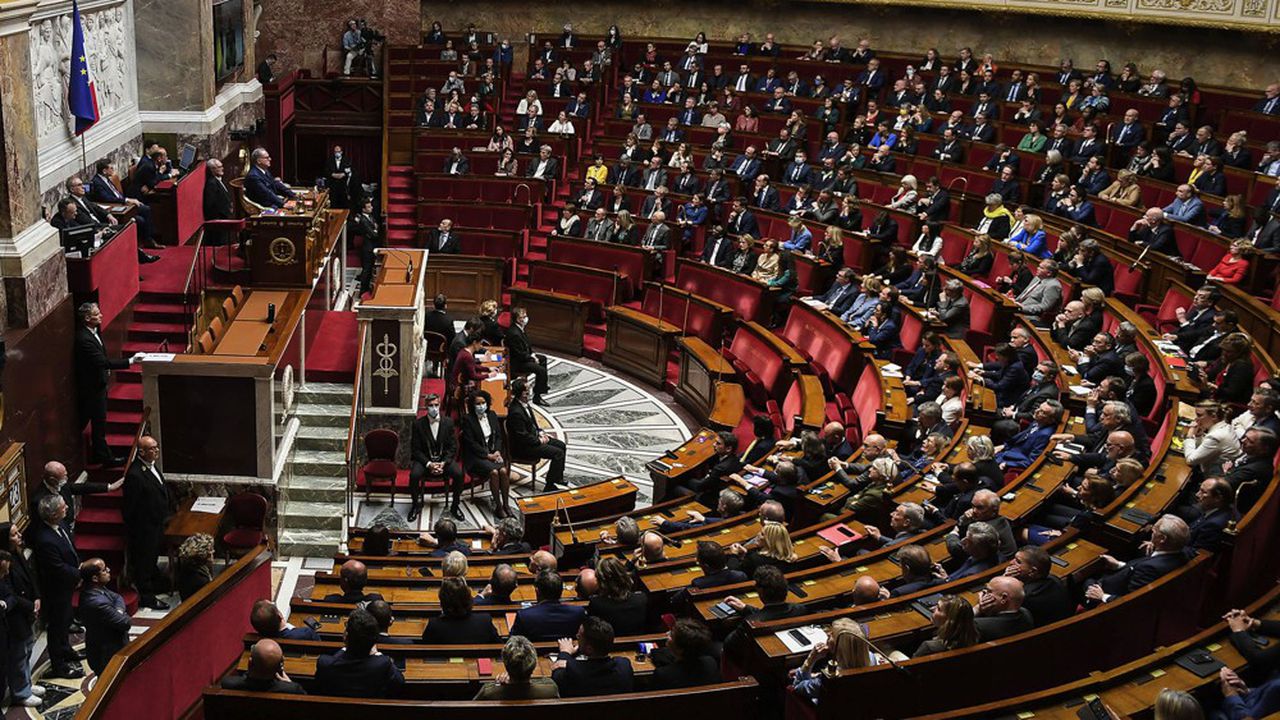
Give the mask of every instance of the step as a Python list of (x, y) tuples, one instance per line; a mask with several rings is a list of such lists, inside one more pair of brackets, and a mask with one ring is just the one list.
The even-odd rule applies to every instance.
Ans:
[(343, 453), (344, 459), (348, 433), (347, 427), (315, 426), (304, 426), (298, 430), (294, 445), (298, 451), (326, 451)]
[(122, 555), (125, 550), (125, 540), (122, 534), (81, 533), (77, 533), (75, 540), (75, 545), (80, 556), (86, 558), (90, 556), (112, 553)]
[(295, 501), (316, 502), (345, 503), (347, 482), (345, 477), (332, 477), (295, 474), (288, 478), (281, 490), (282, 499)]
[(298, 403), (313, 403), (345, 406), (349, 411), (353, 389), (353, 385), (338, 383), (308, 382), (297, 389), (295, 396)]
[(279, 505), (279, 520), (281, 527), (292, 529), (324, 529), (341, 531), (345, 525), (345, 502), (316, 502), (285, 500)]
[(76, 515), (76, 531), (80, 534), (100, 534), (104, 535), (119, 534), (124, 533), (124, 521), (122, 509), (106, 507), (85, 507)]
[(132, 317), (135, 321), (158, 322), (181, 322), (185, 316), (184, 307), (179, 303), (175, 304), (150, 302), (140, 302), (135, 304)]
[(327, 558), (332, 557), (338, 550), (343, 540), (343, 534), (341, 530), (328, 530), (283, 528), (278, 532), (277, 543), (278, 555), (285, 556), (320, 557)]
[(304, 450), (300, 449), (294, 451), (291, 461), (294, 474), (326, 477), (347, 478), (348, 470), (345, 458), (345, 452), (326, 450)]
[(350, 402), (345, 406), (304, 402), (300, 402), (295, 408), (295, 412), (304, 426), (315, 426), (348, 427), (351, 413)]
[[(123, 492), (120, 488), (114, 491), (81, 496), (82, 510), (92, 508), (108, 508), (117, 509), (123, 507)], [(106, 470), (96, 469), (87, 470), (89, 482), (112, 482), (119, 479), (124, 471), (123, 467)]]

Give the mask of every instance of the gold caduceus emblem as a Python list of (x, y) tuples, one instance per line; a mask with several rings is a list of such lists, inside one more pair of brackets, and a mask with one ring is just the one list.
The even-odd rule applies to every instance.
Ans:
[(382, 378), (384, 383), (384, 395), (389, 394), (389, 380), (399, 375), (394, 364), (394, 358), (397, 353), (398, 349), (395, 343), (391, 342), (388, 334), (384, 334), (383, 340), (374, 348), (378, 356), (378, 369), (372, 373), (374, 377)]

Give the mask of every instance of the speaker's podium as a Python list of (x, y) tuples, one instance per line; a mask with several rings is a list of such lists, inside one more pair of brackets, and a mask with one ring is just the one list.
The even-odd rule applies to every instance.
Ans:
[(325, 259), (333, 252), (333, 247), (327, 242), (341, 234), (331, 232), (330, 223), (345, 221), (345, 213), (330, 212), (328, 189), (295, 189), (296, 197), (279, 209), (266, 208), (250, 214), (246, 221), (246, 231), (250, 240), (249, 251), (251, 283), (256, 286), (311, 287)]

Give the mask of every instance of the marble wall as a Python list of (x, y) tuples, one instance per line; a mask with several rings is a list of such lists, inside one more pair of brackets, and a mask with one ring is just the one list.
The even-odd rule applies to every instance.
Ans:
[(6, 302), (5, 311), (5, 327), (33, 327), (39, 323), (60, 303), (69, 295), (65, 258), (61, 252), (55, 252), (24, 277), (4, 277)]
[(212, 40), (212, 0), (134, 0), (136, 24), (135, 29), (139, 96), (138, 102), (140, 110), (195, 111), (203, 110), (212, 104), (215, 95)]
[[(349, 0), (345, 2), (317, 2), (313, 0), (271, 0), (263, 3), (257, 27), (259, 33), (256, 50), (259, 57), (275, 52), (279, 61), (276, 67), (277, 77), (301, 67), (319, 74), (324, 66), (323, 58), (326, 46), (335, 52), (340, 46), (346, 20), (364, 17), (370, 26), (386, 35), (390, 44), (415, 44), (419, 37), (420, 9), (413, 0)], [(330, 69), (341, 72), (340, 59), (336, 51), (330, 59)], [(335, 57), (340, 65), (334, 67)]]
[(32, 87), (28, 80), (31, 76), (30, 43), (27, 33), (16, 33), (0, 37), (0, 138), (3, 142), (3, 186), (0, 190), (0, 237), (12, 237), (39, 219), (39, 205), (35, 200), (39, 192), (39, 176), (33, 107), (34, 103)]
[(423, 2), (422, 26), (439, 19), (447, 29), (463, 28), (468, 22), (511, 37), (519, 52), (524, 49), (524, 33), (557, 31), (569, 19), (580, 32), (594, 34), (617, 22), (624, 35), (654, 35), (692, 38), (700, 30), (715, 38), (735, 38), (739, 33), (775, 31), (783, 43), (806, 45), (837, 32), (850, 47), (863, 35), (871, 38), (874, 46), (897, 50), (935, 46), (947, 57), (953, 57), (960, 46), (972, 46), (976, 54), (991, 51), (998, 60), (1049, 64), (1066, 55), (1081, 64), (1091, 64), (1098, 58), (1109, 58), (1114, 67), (1132, 60), (1142, 69), (1164, 68), (1171, 77), (1193, 76), (1201, 83), (1260, 88), (1277, 79), (1276, 63), (1258, 61), (1274, 56), (1280, 37), (1255, 33), (1097, 20), (1089, 17), (1066, 19), (1002, 12), (969, 12), (944, 9), (863, 4), (822, 5), (784, 0), (703, 0), (694, 4), (683, 0), (653, 0), (639, 4), (630, 0), (600, 0), (568, 6), (498, 0), (477, 0), (465, 3)]

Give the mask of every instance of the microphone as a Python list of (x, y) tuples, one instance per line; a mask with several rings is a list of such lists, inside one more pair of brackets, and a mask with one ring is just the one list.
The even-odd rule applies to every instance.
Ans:
[(913, 680), (918, 680), (917, 676), (909, 669), (903, 666), (895, 660), (879, 646), (864, 635), (861, 635), (860, 638), (870, 649), (878, 654), (893, 668)]
[(273, 325), (276, 317), (276, 305), (273, 303), (268, 303), (267, 308), (267, 312), (266, 321), (269, 325)]
[(1129, 267), (1131, 271), (1136, 269), (1143, 261), (1148, 253), (1150, 252), (1151, 246), (1147, 243), (1140, 254)]
[(663, 540), (664, 544), (678, 549), (682, 547), (685, 542), (681, 539), (672, 538), (654, 529), (650, 529), (646, 531), (654, 534), (658, 536)]

